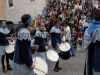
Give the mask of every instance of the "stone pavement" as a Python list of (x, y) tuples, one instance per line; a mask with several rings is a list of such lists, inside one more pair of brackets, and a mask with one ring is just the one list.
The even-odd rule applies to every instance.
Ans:
[[(62, 60), (61, 58), (60, 63), (60, 67), (61, 67), (64, 69), (59, 72), (49, 72), (49, 75), (83, 75), (84, 69), (84, 65), (85, 59), (84, 52), (79, 52), (75, 54), (77, 55), (74, 57), (72, 57), (68, 60)], [(7, 72), (6, 74), (2, 72), (1, 66), (1, 62), (0, 65), (0, 75), (11, 75), (12, 71)], [(12, 63), (11, 61), (10, 63)]]

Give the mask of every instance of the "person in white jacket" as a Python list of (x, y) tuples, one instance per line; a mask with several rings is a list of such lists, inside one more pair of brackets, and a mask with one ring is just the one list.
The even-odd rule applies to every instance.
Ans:
[(69, 24), (66, 20), (64, 23), (64, 34), (65, 40), (63, 41), (69, 42), (71, 46), (71, 50), (70, 48), (71, 54), (73, 56), (75, 56), (75, 52), (73, 46), (72, 48), (71, 39), (71, 33), (70, 29)]

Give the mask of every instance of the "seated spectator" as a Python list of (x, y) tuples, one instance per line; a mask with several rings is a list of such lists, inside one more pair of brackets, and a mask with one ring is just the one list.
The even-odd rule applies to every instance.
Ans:
[(79, 22), (80, 25), (81, 23), (84, 27), (85, 24), (85, 21), (83, 17), (82, 18)]

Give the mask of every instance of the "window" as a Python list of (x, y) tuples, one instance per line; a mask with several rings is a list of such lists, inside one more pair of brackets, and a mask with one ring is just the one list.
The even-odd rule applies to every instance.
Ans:
[(8, 0), (8, 4), (11, 11), (12, 10), (14, 9), (14, 1), (16, 0)]
[(36, 3), (36, 0), (29, 0), (30, 3)]
[(9, 6), (9, 7), (13, 7), (13, 0), (8, 0)]

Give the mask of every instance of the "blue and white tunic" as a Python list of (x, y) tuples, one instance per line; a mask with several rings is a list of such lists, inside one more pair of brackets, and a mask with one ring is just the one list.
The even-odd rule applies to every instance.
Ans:
[(20, 28), (17, 30), (16, 37), (15, 52), (14, 58), (13, 62), (14, 60), (13, 69), (13, 75), (35, 75), (32, 69), (31, 71), (29, 68), (33, 63), (32, 57), (31, 44), (30, 32), (29, 32), (28, 28)]
[(100, 75), (100, 22), (96, 21), (93, 21), (90, 25), (86, 30), (85, 34), (84, 35), (83, 46), (84, 51), (85, 49), (86, 57), (86, 63), (85, 68), (84, 75)]
[(39, 45), (39, 49), (37, 50), (38, 54), (38, 56), (39, 56), (45, 60), (46, 62), (46, 51), (45, 46), (47, 46), (47, 39), (46, 32), (39, 29), (37, 29), (34, 37), (35, 37), (35, 45)]
[(6, 39), (7, 35), (9, 35), (10, 31), (6, 28), (0, 28), (0, 55), (5, 55), (6, 46), (8, 45), (8, 41)]
[[(51, 34), (51, 44), (54, 49), (57, 47), (58, 48), (59, 48), (59, 46), (61, 43), (61, 38), (60, 31), (59, 27), (55, 26), (53, 26), (50, 32)], [(58, 49), (56, 50), (54, 50), (58, 53), (60, 53), (60, 50)]]

